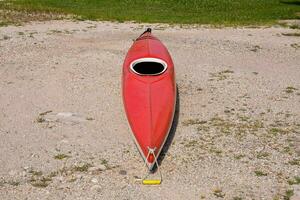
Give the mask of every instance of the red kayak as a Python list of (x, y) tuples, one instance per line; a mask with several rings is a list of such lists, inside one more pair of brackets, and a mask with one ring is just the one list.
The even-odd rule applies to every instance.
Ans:
[(149, 169), (151, 171), (155, 164), (157, 164), (156, 159), (159, 155), (169, 133), (174, 116), (176, 100), (176, 89), (174, 67), (171, 57), (166, 47), (155, 37), (151, 33), (151, 29), (147, 29), (139, 38), (137, 38), (129, 50), (125, 59), (123, 66), (123, 77), (122, 81), (123, 93), (123, 98), (126, 114), (137, 146)]

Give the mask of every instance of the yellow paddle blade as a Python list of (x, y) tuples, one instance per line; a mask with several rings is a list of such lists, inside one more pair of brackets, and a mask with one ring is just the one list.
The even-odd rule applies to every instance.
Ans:
[(143, 180), (143, 184), (146, 185), (160, 185), (161, 184), (161, 180)]

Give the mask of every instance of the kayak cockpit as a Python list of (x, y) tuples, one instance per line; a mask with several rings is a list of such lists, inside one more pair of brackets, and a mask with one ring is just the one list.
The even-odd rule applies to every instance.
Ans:
[(142, 58), (134, 61), (130, 64), (130, 69), (135, 73), (139, 75), (152, 76), (159, 75), (165, 72), (167, 68), (167, 63), (164, 61), (160, 59), (156, 58)]

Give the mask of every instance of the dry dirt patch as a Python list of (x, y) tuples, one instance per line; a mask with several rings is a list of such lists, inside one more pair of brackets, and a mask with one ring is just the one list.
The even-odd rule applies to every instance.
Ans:
[[(124, 23), (51, 21), (49, 22), (37, 22), (20, 27), (9, 26), (0, 28), (0, 138), (0, 199), (9, 199), (26, 198), (31, 199), (180, 199), (286, 199), (299, 196), (300, 159), (299, 154), (300, 104), (300, 59), (299, 48), (294, 48), (295, 44), (299, 44), (298, 37), (282, 35), (291, 34), (296, 30), (281, 28), (252, 29), (248, 28), (231, 28), (217, 29), (199, 28), (183, 29), (177, 26), (147, 25)], [(132, 42), (147, 26), (155, 27), (154, 33), (167, 45), (174, 60), (180, 99), (179, 120), (174, 138), (169, 149), (161, 163), (164, 180), (162, 185), (157, 187), (146, 187), (141, 185), (139, 181), (144, 171), (144, 165), (132, 141), (123, 108), (121, 94), (121, 76), (123, 59)]]

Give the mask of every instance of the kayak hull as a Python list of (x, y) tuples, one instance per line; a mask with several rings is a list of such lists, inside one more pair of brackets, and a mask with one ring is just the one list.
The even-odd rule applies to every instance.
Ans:
[[(123, 64), (122, 87), (123, 99), (126, 115), (133, 134), (134, 141), (140, 152), (150, 170), (152, 169), (155, 164), (155, 160), (154, 156), (158, 157), (166, 140), (170, 130), (174, 116), (176, 101), (176, 87), (173, 61), (166, 47), (156, 38), (148, 32), (140, 36), (133, 44), (129, 50)], [(149, 150), (153, 150), (154, 154), (148, 155)], [(150, 69), (151, 73), (147, 73)]]

